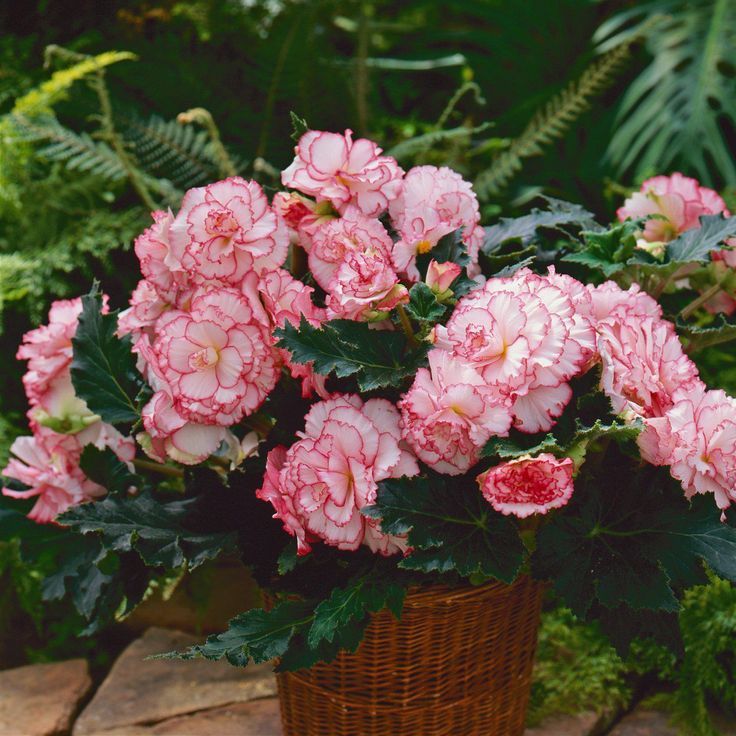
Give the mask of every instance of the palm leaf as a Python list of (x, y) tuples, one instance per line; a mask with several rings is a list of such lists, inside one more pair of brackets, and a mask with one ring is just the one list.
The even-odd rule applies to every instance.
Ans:
[(619, 170), (640, 178), (655, 172), (680, 167), (695, 175), (706, 184), (713, 185), (719, 178), (729, 185), (736, 185), (736, 166), (727, 136), (736, 124), (736, 4), (731, 0), (654, 0), (612, 17), (598, 29), (595, 38), (601, 51), (605, 51), (633, 34), (646, 35), (648, 48), (654, 59), (627, 90), (622, 100), (615, 131), (608, 148), (607, 157)]

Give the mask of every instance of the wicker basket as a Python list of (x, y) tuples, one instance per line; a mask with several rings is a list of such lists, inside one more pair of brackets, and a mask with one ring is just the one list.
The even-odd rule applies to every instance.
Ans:
[(432, 587), (408, 594), (401, 621), (397, 621), (386, 610), (373, 617), (360, 648), (354, 654), (344, 653), (331, 663), (317, 665), (308, 670), (279, 674), (278, 683), (284, 736), (518, 736), (523, 734), (541, 606), (541, 585), (524, 576), (511, 585), (492, 583), (477, 587), (454, 588)]

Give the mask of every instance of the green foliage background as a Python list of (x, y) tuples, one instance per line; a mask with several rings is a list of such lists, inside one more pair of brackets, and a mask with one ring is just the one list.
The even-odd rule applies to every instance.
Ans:
[[(150, 206), (176, 206), (183, 190), (234, 171), (257, 178), (267, 187), (278, 186), (274, 174), (291, 159), (290, 109), (307, 119), (312, 127), (370, 134), (408, 166), (418, 163), (449, 164), (475, 182), (488, 224), (497, 215), (523, 214), (539, 192), (582, 204), (606, 221), (629, 188), (648, 175), (680, 170), (718, 188), (736, 207), (736, 6), (729, 0), (584, 1), (512, 0), (187, 0), (33, 0), (0, 4), (0, 337), (7, 357), (0, 366), (0, 462), (13, 436), (24, 429), (21, 366), (10, 358), (24, 331), (42, 319), (52, 299), (85, 293), (93, 277), (101, 278), (115, 306), (122, 306), (138, 275), (131, 241), (147, 223)], [(630, 696), (630, 676), (647, 666), (620, 660), (596, 635), (560, 611), (548, 615), (543, 633), (534, 714), (623, 702)], [(736, 705), (735, 673), (713, 663), (733, 661), (733, 589), (717, 580), (694, 590), (682, 619), (685, 642), (706, 642), (701, 648), (690, 647), (678, 671), (653, 657), (661, 677), (679, 685), (685, 710), (702, 712), (707, 693), (729, 706)], [(0, 547), (0, 623), (30, 630), (25, 646), (39, 657), (64, 655), (74, 626), (57, 611), (40, 610), (38, 591), (48, 560), (31, 569), (22, 566), (12, 545)], [(708, 383), (736, 392), (736, 360), (727, 352), (710, 351), (701, 368)], [(207, 109), (218, 128), (196, 113), (183, 125), (176, 115), (194, 107)], [(54, 620), (54, 641), (40, 652), (37, 633)], [(567, 680), (591, 684), (572, 700), (565, 696)], [(137, 60), (99, 56), (112, 50), (130, 52)]]

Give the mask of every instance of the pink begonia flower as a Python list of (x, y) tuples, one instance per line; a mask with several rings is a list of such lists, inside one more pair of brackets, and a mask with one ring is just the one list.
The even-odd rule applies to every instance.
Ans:
[(4, 477), (14, 479), (28, 486), (28, 490), (19, 491), (6, 487), (1, 490), (5, 496), (21, 499), (37, 497), (37, 501), (27, 516), (38, 523), (49, 523), (68, 508), (104, 495), (105, 489), (87, 478), (79, 467), (80, 446), (72, 437), (51, 432), (16, 438), (10, 449), (13, 456), (2, 473)]
[(399, 271), (406, 272), (411, 280), (418, 281), (420, 276), (415, 264), (417, 254), (427, 253), (436, 246), (441, 238), (463, 227), (463, 239), (468, 245), (471, 264), (476, 264), (479, 250), (484, 238), (484, 232), (479, 225), (480, 217), (477, 199), (470, 183), (462, 179), (460, 175), (447, 167), (419, 166), (411, 169), (405, 176), (398, 196), (391, 200), (389, 206), (390, 217), (400, 239), (394, 246), (394, 260)]
[(388, 263), (392, 263), (391, 252), (393, 243), (388, 233), (379, 220), (366, 217), (351, 209), (344, 217), (334, 220), (320, 227), (314, 232), (311, 249), (309, 253), (309, 268), (318, 284), (324, 289), (328, 290), (333, 277), (349, 252), (361, 252), (382, 255)]
[(196, 423), (229, 426), (257, 410), (275, 385), (278, 377), (278, 362), (268, 324), (256, 318), (252, 303), (236, 290), (221, 288), (207, 291), (193, 298), (189, 312), (172, 312), (166, 315), (166, 324), (159, 323), (159, 335), (151, 347), (153, 357), (170, 390), (177, 412), (187, 420)]
[(632, 194), (617, 211), (618, 219), (622, 222), (628, 218), (635, 219), (653, 215), (662, 215), (665, 219), (650, 219), (644, 224), (643, 239), (651, 243), (658, 242), (669, 242), (685, 231), (700, 227), (699, 216), (722, 213), (729, 216), (724, 200), (714, 190), (701, 186), (698, 181), (675, 172), (672, 176), (657, 176), (644, 181), (639, 192)]
[[(53, 381), (60, 375), (68, 371), (72, 358), (72, 340), (77, 330), (78, 318), (82, 310), (82, 303), (80, 298), (52, 302), (48, 317), (48, 323), (26, 333), (16, 355), (18, 360), (28, 360), (28, 370), (22, 379), (30, 405), (35, 406), (41, 402)], [(107, 296), (103, 294), (103, 313), (108, 311)]]
[[(283, 269), (278, 269), (263, 276), (259, 286), (260, 292), (266, 309), (274, 326), (282, 329), (288, 320), (297, 329), (303, 315), (312, 327), (319, 327), (326, 318), (325, 310), (314, 305), (312, 298), (315, 289), (300, 282)], [(315, 373), (311, 364), (303, 364), (292, 362), (290, 351), (280, 348), (279, 352), (285, 365), (293, 377), (302, 379), (302, 396), (308, 399), (315, 391), (323, 400), (330, 396), (325, 387), (326, 377)]]
[(672, 405), (674, 393), (680, 390), (696, 390), (701, 384), (696, 366), (685, 354), (673, 325), (666, 321), (650, 317), (634, 317), (627, 320), (617, 315), (597, 322), (598, 346), (602, 364), (601, 387), (610, 399), (615, 413), (633, 412), (637, 417), (661, 417)]
[(495, 510), (506, 515), (514, 515), (523, 519), (533, 514), (546, 514), (549, 510), (561, 507), (567, 504), (573, 493), (573, 478), (574, 462), (569, 458), (558, 459), (549, 453), (543, 453), (535, 457), (523, 457), (503, 463), (490, 469), (477, 478), (483, 495)]
[(378, 217), (386, 210), (390, 201), (396, 197), (400, 187), (403, 171), (392, 157), (379, 155), (383, 152), (374, 142), (366, 139), (352, 140), (352, 130), (346, 130), (344, 135), (328, 132), (311, 130), (302, 135), (295, 149), (296, 156), (288, 168), (282, 171), (282, 185), (316, 198), (318, 202), (329, 201), (340, 214), (344, 213), (348, 205), (353, 205), (363, 214), (370, 217)]
[(28, 517), (39, 523), (47, 523), (52, 521), (61, 513), (71, 507), (101, 497), (106, 493), (106, 489), (87, 478), (79, 466), (81, 452), (86, 445), (93, 445), (99, 449), (110, 448), (122, 462), (130, 463), (135, 455), (135, 444), (131, 438), (124, 437), (111, 425), (98, 421), (75, 434), (61, 434), (42, 427), (33, 426), (33, 436), (18, 437), (10, 447), (12, 456), (2, 473), (4, 477), (14, 479), (30, 487), (26, 490), (16, 490), (6, 487), (2, 489), (4, 495), (19, 499), (38, 498)]
[(118, 319), (117, 334), (121, 336), (129, 334), (133, 337), (134, 343), (143, 332), (147, 332), (152, 339), (153, 330), (158, 320), (164, 313), (172, 308), (171, 304), (163, 300), (153, 284), (144, 278), (143, 280), (139, 281), (133, 292), (129, 301), (130, 307), (119, 314)]
[(156, 211), (151, 213), (154, 223), (135, 239), (135, 253), (139, 260), (141, 271), (146, 280), (164, 302), (171, 304), (177, 304), (180, 292), (192, 288), (188, 277), (181, 263), (172, 252), (169, 235), (174, 219), (172, 212)]
[(640, 437), (640, 443), (648, 461), (661, 465), (669, 465), (672, 476), (681, 482), (688, 498), (697, 493), (713, 493), (718, 507), (725, 510), (736, 498), (736, 400), (720, 390), (707, 390), (703, 387), (677, 392), (674, 404), (662, 419), (646, 421), (647, 427)]
[(187, 420), (178, 412), (170, 393), (164, 389), (157, 391), (142, 410), (142, 416), (145, 433), (139, 433), (137, 438), (141, 446), (148, 456), (159, 462), (164, 462), (169, 458), (186, 465), (197, 465), (216, 452), (227, 437), (227, 429), (222, 426), (192, 422)]
[(614, 317), (618, 319), (638, 319), (646, 317), (661, 319), (663, 315), (662, 308), (655, 299), (641, 289), (638, 284), (634, 284), (626, 290), (621, 289), (614, 281), (608, 281), (598, 286), (587, 286), (592, 298), (592, 311), (590, 316), (596, 321)]
[(348, 251), (329, 283), (327, 305), (329, 318), (340, 318), (359, 321), (379, 321), (386, 318), (389, 312), (398, 305), (409, 301), (409, 294), (407, 288), (401, 284), (388, 256), (379, 251)]
[(364, 542), (376, 551), (386, 554), (405, 548), (405, 541), (400, 539), (384, 540), (382, 532), (360, 513), (361, 509), (374, 503), (377, 495), (377, 483), (387, 478), (416, 475), (419, 471), (415, 458), (403, 447), (399, 426), (399, 413), (391, 403), (383, 399), (371, 399), (365, 402), (355, 395), (345, 395), (314, 404), (306, 417), (304, 432), (299, 433), (300, 439), (287, 450), (278, 447), (270, 454), (266, 478), (257, 496), (271, 502), (286, 531), (297, 538), (299, 554), (305, 554), (311, 550), (310, 542), (316, 538), (344, 550), (355, 550)]
[(180, 262), (192, 280), (201, 283), (215, 281), (238, 286), (245, 275), (251, 271), (260, 274), (279, 268), (286, 259), (289, 240), (285, 223), (272, 209), (259, 184), (235, 176), (206, 186), (189, 190), (183, 198), (181, 209), (168, 229), (170, 248), (170, 263)]
[(428, 354), (429, 369), (420, 368), (412, 386), (399, 403), (402, 414), (401, 424), (404, 437), (419, 459), (438, 472), (453, 475), (464, 473), (478, 461), (480, 452), (491, 436), (507, 436), (512, 420), (509, 400), (487, 383), (472, 366), (440, 349), (434, 349)]
[(567, 282), (559, 279), (554, 283), (554, 271), (548, 277), (536, 275), (526, 268), (507, 278), (494, 278), (461, 299), (446, 326), (438, 325), (434, 331), (435, 344), (472, 364), (488, 384), (513, 398), (514, 423), (521, 431), (533, 433), (550, 429), (573, 395), (568, 380), (587, 370), (595, 354), (595, 332), (588, 317), (580, 313), (573, 304), (574, 297)]
[(280, 215), (286, 224), (291, 242), (300, 245), (307, 252), (311, 251), (312, 237), (318, 228), (339, 216), (328, 202), (316, 202), (295, 192), (281, 192), (275, 194), (272, 201), (272, 207), (276, 213)]
[(426, 275), (425, 282), (430, 289), (440, 298), (451, 295), (450, 287), (454, 281), (461, 273), (462, 269), (459, 265), (449, 261), (440, 264), (436, 260), (432, 259), (429, 264)]

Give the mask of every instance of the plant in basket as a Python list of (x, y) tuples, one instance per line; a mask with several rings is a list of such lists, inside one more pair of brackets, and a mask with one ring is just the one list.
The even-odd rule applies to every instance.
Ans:
[(53, 556), (58, 571), (44, 583), (48, 599), (71, 596), (91, 630), (132, 609), (153, 585), (222, 554), (238, 553), (267, 591), (267, 606), (238, 615), (224, 632), (177, 656), (226, 659), (234, 665), (276, 660), (285, 733), (522, 733), (543, 590), (547, 586), (581, 619), (596, 619), (621, 650), (637, 637), (653, 636), (678, 649), (676, 615), (686, 589), (707, 580), (708, 570), (736, 581), (736, 532), (729, 506), (736, 497), (736, 399), (704, 385), (692, 356), (735, 339), (736, 330), (725, 315), (736, 305), (730, 239), (736, 227), (717, 194), (680, 175), (652, 179), (619, 210), (620, 223), (602, 227), (585, 208), (556, 200), (522, 218), (483, 228), (473, 187), (448, 167), (420, 166), (405, 172), (370, 140), (301, 128), (292, 164), (281, 173), (284, 189), (269, 199), (258, 183), (235, 177), (188, 191), (178, 212), (154, 212), (152, 225), (135, 242), (143, 276), (123, 313), (112, 312), (96, 288), (81, 299), (54, 304), (47, 324), (27, 334), (17, 356), (29, 363), (25, 379), (32, 436), (17, 440), (5, 474), (5, 495), (33, 501), (28, 520), (20, 509), (3, 511), (2, 523), (17, 525), (25, 556)]

